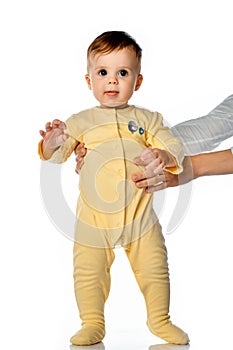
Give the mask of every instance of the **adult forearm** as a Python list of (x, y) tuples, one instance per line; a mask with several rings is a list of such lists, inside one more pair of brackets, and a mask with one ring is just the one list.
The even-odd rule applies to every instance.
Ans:
[(201, 154), (189, 157), (192, 164), (193, 172), (193, 177), (195, 178), (203, 176), (214, 175), (216, 175), (233, 174), (233, 156), (231, 150), (223, 150), (225, 151), (221, 151)]
[(230, 95), (221, 103), (216, 107), (207, 115), (199, 118), (188, 120), (172, 127), (171, 129), (174, 135), (181, 140), (184, 146), (184, 151), (186, 155), (192, 155), (210, 151), (217, 147), (221, 142), (233, 136), (233, 95)]

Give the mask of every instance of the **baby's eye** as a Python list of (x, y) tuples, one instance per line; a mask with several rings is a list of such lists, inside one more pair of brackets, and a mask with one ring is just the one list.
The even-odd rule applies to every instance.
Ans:
[(123, 69), (119, 71), (119, 75), (123, 77), (127, 76), (128, 74), (128, 72), (124, 69)]
[(107, 71), (105, 69), (101, 69), (98, 73), (98, 75), (102, 76), (106, 76), (107, 75)]

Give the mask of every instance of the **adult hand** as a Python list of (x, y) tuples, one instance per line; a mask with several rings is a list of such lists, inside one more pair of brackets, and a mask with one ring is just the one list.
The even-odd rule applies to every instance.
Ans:
[(84, 163), (84, 158), (87, 152), (86, 148), (84, 143), (79, 143), (74, 150), (76, 156), (75, 161), (76, 159), (76, 165), (75, 172), (79, 174), (82, 167)]
[(183, 163), (183, 172), (178, 175), (173, 174), (160, 168), (158, 162), (157, 155), (157, 151), (154, 151), (154, 149), (148, 149), (142, 152), (141, 156), (135, 158), (135, 164), (146, 167), (144, 171), (143, 171), (132, 174), (131, 178), (135, 183), (138, 188), (145, 188), (146, 192), (150, 192), (149, 193), (161, 190), (167, 187), (172, 187), (187, 183), (193, 179), (193, 174), (191, 157), (185, 157)]

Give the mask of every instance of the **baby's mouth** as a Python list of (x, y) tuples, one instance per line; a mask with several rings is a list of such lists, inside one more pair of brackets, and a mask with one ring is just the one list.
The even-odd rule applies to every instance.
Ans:
[(114, 90), (108, 90), (110, 91), (106, 91), (105, 94), (108, 96), (114, 96), (118, 94), (118, 91)]

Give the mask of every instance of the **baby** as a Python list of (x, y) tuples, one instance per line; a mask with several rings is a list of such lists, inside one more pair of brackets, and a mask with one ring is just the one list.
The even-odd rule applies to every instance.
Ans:
[(129, 98), (140, 88), (143, 78), (141, 74), (141, 48), (131, 36), (122, 31), (110, 31), (102, 34), (95, 39), (89, 47), (87, 53), (87, 73), (85, 77), (88, 86), (100, 105), (72, 115), (65, 123), (59, 120), (47, 123), (44, 131), (39, 131), (43, 139), (39, 144), (39, 153), (42, 159), (60, 163), (68, 158), (78, 144), (84, 142), (87, 149), (85, 163), (80, 172), (80, 194), (77, 205), (77, 218), (74, 235), (74, 290), (83, 327), (71, 338), (72, 345), (91, 345), (99, 342), (105, 337), (104, 305), (110, 291), (110, 268), (114, 259), (114, 246), (123, 246), (141, 291), (145, 297), (148, 319), (147, 324), (152, 333), (170, 343), (179, 344), (187, 344), (189, 339), (186, 333), (171, 323), (169, 313), (169, 297), (170, 289), (167, 253), (159, 221), (153, 209), (152, 195), (136, 187), (131, 179), (131, 174), (139, 170), (132, 160), (145, 149), (149, 147), (156, 148), (156, 158), (158, 175), (162, 169), (177, 174), (181, 172), (183, 156), (182, 145), (163, 124), (161, 114), (128, 104)]

